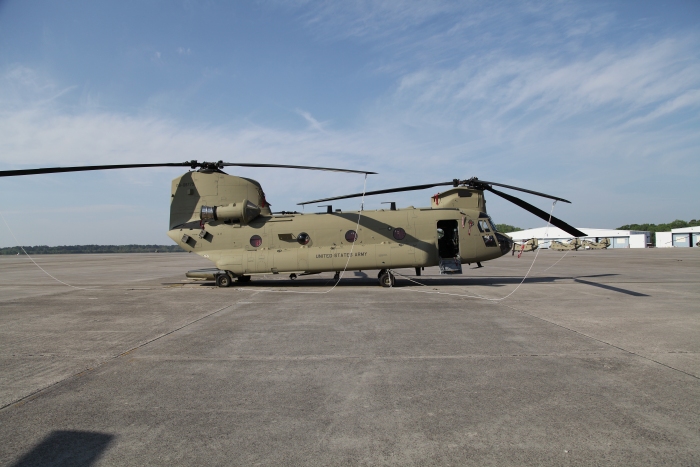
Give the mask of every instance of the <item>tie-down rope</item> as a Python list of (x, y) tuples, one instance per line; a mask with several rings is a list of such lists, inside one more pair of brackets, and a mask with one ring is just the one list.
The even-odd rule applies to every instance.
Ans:
[[(396, 288), (396, 290), (432, 294), (436, 294), (454, 296), (470, 298), (474, 298), (491, 301), (499, 301), (504, 300), (514, 294), (524, 282), (529, 275), (536, 261), (541, 249), (539, 247), (528, 270), (523, 278), (516, 288), (507, 295), (500, 298), (490, 298), (477, 295), (473, 295), (461, 294), (437, 291), (432, 291), (409, 288)], [(548, 229), (550, 225), (553, 211), (557, 201), (553, 201), (546, 227), (544, 236), (547, 237)], [(390, 271), (394, 274), (396, 274), (414, 283), (424, 287), (429, 287), (429, 286), (408, 277), (395, 271)], [(563, 257), (559, 261), (550, 267), (550, 268), (557, 264)]]

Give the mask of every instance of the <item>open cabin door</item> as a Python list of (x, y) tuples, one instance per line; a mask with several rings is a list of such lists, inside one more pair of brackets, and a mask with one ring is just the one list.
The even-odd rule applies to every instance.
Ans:
[(461, 259), (459, 253), (459, 225), (457, 220), (441, 220), (437, 222), (437, 229), (439, 264), (441, 274), (462, 274)]

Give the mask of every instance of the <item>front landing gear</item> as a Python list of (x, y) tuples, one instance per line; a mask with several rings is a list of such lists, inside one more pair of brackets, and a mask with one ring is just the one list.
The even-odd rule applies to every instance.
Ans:
[(382, 287), (394, 287), (395, 283), (395, 276), (389, 271), (382, 269), (378, 275), (379, 282)]

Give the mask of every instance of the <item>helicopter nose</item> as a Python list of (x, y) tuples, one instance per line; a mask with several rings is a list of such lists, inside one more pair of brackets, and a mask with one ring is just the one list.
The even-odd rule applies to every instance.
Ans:
[(512, 249), (513, 245), (513, 240), (506, 236), (500, 233), (496, 232), (496, 237), (502, 253), (504, 255), (508, 253)]

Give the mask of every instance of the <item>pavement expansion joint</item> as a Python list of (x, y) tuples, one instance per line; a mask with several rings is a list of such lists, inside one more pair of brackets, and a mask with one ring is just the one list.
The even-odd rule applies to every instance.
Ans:
[(286, 355), (235, 355), (211, 357), (206, 357), (183, 355), (158, 356), (150, 355), (132, 357), (136, 360), (163, 361), (181, 361), (185, 360), (193, 362), (200, 361), (204, 362), (229, 361), (312, 361), (345, 360), (382, 361), (441, 360), (464, 360), (487, 359), (534, 358), (599, 357), (605, 354), (601, 352), (573, 352), (567, 353), (519, 354), (481, 354), (459, 355), (359, 355), (341, 354), (311, 355), (290, 356)]
[(89, 368), (84, 369), (77, 373), (70, 375), (43, 387), (37, 389), (29, 394), (8, 403), (0, 407), (0, 412), (12, 407), (21, 405), (30, 400), (33, 399), (49, 389), (63, 383), (80, 377), (87, 373), (92, 371), (106, 364), (129, 354), (134, 351), (160, 339), (167, 336), (214, 315), (237, 304), (234, 302), (217, 309), (172, 330), (161, 334), (151, 339), (141, 343), (124, 352), (106, 359)]

